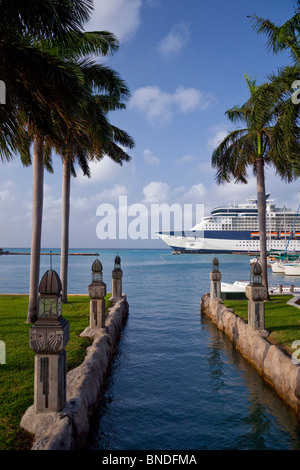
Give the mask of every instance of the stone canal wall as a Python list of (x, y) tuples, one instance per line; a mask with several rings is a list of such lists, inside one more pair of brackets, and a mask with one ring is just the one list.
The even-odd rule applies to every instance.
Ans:
[(129, 309), (125, 294), (110, 310), (105, 322), (106, 333), (88, 327), (80, 334), (94, 339), (92, 345), (88, 348), (84, 361), (80, 366), (67, 373), (67, 400), (64, 409), (59, 412), (45, 413), (35, 413), (33, 406), (28, 409), (21, 420), (21, 427), (34, 434), (34, 442), (32, 450), (69, 450), (81, 448), (84, 444), (89, 432), (90, 419), (98, 404), (111, 363), (112, 357), (118, 343), (124, 323), (127, 318)]
[(277, 393), (289, 406), (293, 408), (299, 419), (300, 417), (300, 369), (298, 364), (294, 364), (291, 357), (286, 354), (277, 346), (269, 342), (267, 338), (264, 338), (258, 330), (251, 330), (245, 322), (241, 318), (234, 314), (233, 310), (228, 308), (222, 303), (221, 299), (210, 299), (210, 294), (205, 294), (201, 299), (201, 312), (209, 316), (214, 324), (228, 336), (236, 348), (254, 367), (258, 372), (267, 382), (273, 386)]

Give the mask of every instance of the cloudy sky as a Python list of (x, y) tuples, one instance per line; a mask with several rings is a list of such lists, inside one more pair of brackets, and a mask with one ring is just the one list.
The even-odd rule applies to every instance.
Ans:
[[(109, 30), (116, 35), (120, 43), (119, 51), (113, 56), (102, 61), (117, 71), (130, 87), (131, 97), (126, 109), (111, 114), (111, 122), (129, 133), (135, 139), (135, 148), (129, 152), (133, 160), (120, 167), (106, 158), (101, 163), (91, 164), (92, 177), (88, 179), (78, 171), (78, 177), (72, 179), (71, 222), (70, 244), (72, 248), (145, 247), (166, 247), (159, 239), (151, 239), (151, 217), (146, 221), (153, 208), (160, 204), (177, 205), (201, 206), (206, 214), (217, 204), (238, 203), (256, 194), (255, 180), (250, 171), (248, 185), (228, 184), (220, 187), (215, 184), (215, 173), (210, 164), (213, 149), (233, 126), (226, 118), (225, 111), (235, 105), (243, 103), (248, 97), (244, 74), (249, 74), (262, 83), (267, 75), (290, 61), (287, 55), (275, 56), (267, 50), (265, 37), (254, 32), (247, 16), (256, 14), (280, 24), (293, 15), (293, 0), (253, 0), (249, 2), (235, 0), (95, 0), (95, 11), (85, 30)], [(17, 156), (12, 162), (1, 163), (0, 184), (0, 247), (30, 247), (31, 233), (31, 207), (32, 168), (22, 168)], [(42, 247), (60, 247), (61, 214), (61, 162), (57, 157), (53, 175), (45, 174), (43, 235)], [(279, 179), (270, 168), (267, 172), (266, 188), (278, 204), (297, 209), (299, 182), (288, 185)], [(117, 230), (107, 226), (110, 237), (105, 239), (104, 218), (109, 224), (116, 220)], [(122, 213), (122, 233), (120, 237), (119, 224)], [(144, 237), (134, 240), (133, 232)]]

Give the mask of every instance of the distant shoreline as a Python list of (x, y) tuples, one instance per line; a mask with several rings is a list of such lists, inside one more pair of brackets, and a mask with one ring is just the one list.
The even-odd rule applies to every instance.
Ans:
[[(29, 255), (32, 253), (28, 252), (0, 252), (0, 255)], [(99, 256), (99, 254), (97, 253), (69, 253), (69, 256)], [(61, 253), (56, 253), (50, 252), (48, 253), (40, 253), (40, 255), (46, 255), (50, 256), (51, 255), (61, 255)]]

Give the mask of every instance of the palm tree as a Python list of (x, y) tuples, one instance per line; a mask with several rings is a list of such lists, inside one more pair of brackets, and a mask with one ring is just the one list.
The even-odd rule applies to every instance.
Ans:
[(295, 8), (295, 14), (282, 25), (275, 25), (271, 20), (262, 18), (256, 15), (250, 16), (253, 29), (259, 34), (265, 34), (267, 37), (267, 47), (276, 54), (285, 51), (289, 51), (293, 63), (300, 63), (300, 50), (299, 45), (300, 23), (300, 0), (297, 0)]
[[(292, 106), (291, 103), (295, 104), (291, 96), (292, 87), (294, 83), (299, 83), (300, 75), (300, 44), (299, 40), (300, 30), (300, 0), (297, 0), (295, 8), (294, 15), (284, 23), (280, 25), (274, 24), (271, 20), (262, 18), (256, 15), (250, 16), (253, 29), (259, 34), (265, 34), (267, 37), (267, 44), (268, 50), (276, 54), (280, 52), (289, 52), (291, 60), (291, 65), (279, 69), (278, 73), (269, 75), (269, 83), (266, 96), (262, 95), (262, 99), (278, 100), (281, 104), (280, 113), (278, 111), (278, 119), (281, 127), (282, 137), (285, 141), (290, 157), (291, 164), (295, 167), (295, 171), (299, 173), (299, 127), (293, 126), (296, 120), (299, 126), (300, 110), (299, 106)], [(293, 128), (293, 133), (289, 131)], [(281, 124), (284, 123), (285, 129)]]
[(67, 145), (60, 152), (62, 156), (63, 168), (62, 191), (62, 223), (61, 246), (61, 268), (60, 275), (62, 283), (62, 301), (67, 303), (69, 233), (70, 201), (70, 193), (71, 175), (76, 176), (75, 163), (78, 163), (85, 176), (91, 177), (88, 165), (89, 161), (101, 161), (104, 155), (108, 156), (119, 165), (122, 165), (124, 161), (130, 161), (131, 158), (118, 144), (132, 149), (134, 145), (133, 139), (124, 131), (110, 124), (107, 118), (107, 110), (115, 109), (116, 105), (113, 99), (108, 107), (109, 97), (105, 96), (93, 95), (86, 111), (85, 126), (85, 134), (83, 135), (69, 128), (68, 133)]
[[(84, 77), (84, 82), (89, 98), (86, 102), (81, 103), (72, 119), (72, 125), (62, 126), (57, 131), (63, 136), (56, 147), (56, 151), (62, 156), (63, 168), (62, 195), (62, 223), (61, 246), (61, 264), (62, 298), (63, 302), (67, 302), (67, 283), (69, 236), (70, 194), (71, 175), (76, 176), (74, 164), (77, 162), (85, 175), (90, 176), (89, 171), (88, 161), (93, 159), (102, 160), (104, 153), (120, 164), (130, 160), (130, 156), (119, 147), (118, 143), (131, 148), (134, 144), (132, 138), (125, 132), (112, 126), (108, 120), (107, 113), (113, 110), (126, 108), (124, 103), (129, 97), (129, 90), (126, 84), (115, 71), (94, 61), (85, 55), (99, 54), (103, 56), (114, 53), (118, 48), (118, 42), (114, 35), (106, 31), (89, 33), (78, 33), (73, 37), (66, 35), (64, 43), (57, 41), (49, 43), (52, 49), (65, 60), (74, 61), (80, 68)], [(102, 92), (96, 96), (94, 92)]]
[[(128, 93), (128, 89), (117, 74), (108, 68), (84, 59), (79, 63), (74, 58), (74, 50), (77, 57), (100, 52), (104, 54), (116, 50), (119, 44), (110, 32), (83, 33), (83, 24), (89, 17), (93, 4), (92, 0), (74, 0), (70, 3), (63, 0), (41, 0), (37, 6), (36, 1), (20, 2), (16, 0), (0, 0), (0, 15), (9, 19), (0, 30), (0, 50), (1, 62), (0, 75), (8, 86), (10, 99), (5, 111), (0, 114), (0, 146), (1, 158), (9, 158), (15, 150), (19, 151), (24, 163), (33, 162), (33, 215), (31, 255), (29, 304), (27, 322), (34, 322), (37, 314), (37, 299), (39, 275), (43, 204), (43, 182), (44, 164), (51, 168), (51, 149), (59, 147), (63, 137), (70, 135), (70, 131), (63, 133), (57, 130), (72, 128), (74, 117), (80, 114), (90, 93), (86, 86), (85, 69), (89, 68), (91, 74), (90, 81), (97, 79), (98, 89), (108, 91), (115, 100)], [(120, 160), (126, 160), (130, 157), (115, 144), (120, 139), (125, 142), (125, 133), (110, 126), (111, 143), (106, 136), (106, 147), (112, 155), (117, 155)], [(81, 163), (87, 169), (82, 150), (80, 155)], [(67, 182), (71, 162), (64, 173)], [(32, 157), (30, 151), (30, 143), (34, 143)], [(78, 135), (83, 135), (82, 129), (77, 129)], [(98, 72), (101, 66), (101, 78)]]
[[(234, 178), (236, 182), (247, 183), (247, 171), (250, 166), (257, 178), (257, 200), (259, 221), (260, 243), (260, 253), (262, 268), (263, 282), (268, 292), (266, 232), (266, 205), (265, 182), (265, 167), (272, 164), (280, 176), (288, 181), (292, 181), (297, 176), (295, 168), (291, 164), (284, 136), (284, 131), (287, 121), (278, 117), (283, 115), (283, 107), (292, 109), (291, 105), (285, 101), (280, 102), (274, 91), (274, 84), (257, 85), (256, 80), (246, 77), (246, 81), (250, 94), (249, 100), (243, 106), (236, 106), (225, 112), (231, 122), (243, 124), (243, 127), (229, 133), (226, 137), (214, 151), (212, 157), (212, 166), (217, 168), (216, 178), (218, 183), (227, 182)], [(288, 123), (292, 126), (289, 130), (292, 136), (296, 135), (297, 128), (295, 120)], [(269, 100), (263, 99), (268, 95)]]
[[(0, 27), (0, 75), (7, 87), (8, 100), (5, 111), (1, 113), (0, 134), (1, 158), (7, 158), (17, 149), (24, 153), (28, 152), (29, 142), (33, 142), (33, 222), (31, 254), (29, 306), (27, 321), (31, 322), (35, 320), (37, 311), (37, 295), (38, 289), (41, 233), (43, 198), (42, 199), (43, 175), (44, 141), (51, 136), (55, 137), (53, 124), (54, 120), (64, 120), (76, 106), (76, 99), (83, 100), (86, 92), (81, 77), (80, 69), (73, 63), (63, 60), (47, 47), (41, 47), (41, 40), (62, 40), (82, 30), (82, 22), (88, 19), (92, 5), (91, 0), (76, 0), (72, 2), (48, 0), (21, 2), (17, 0), (1, 0), (0, 5), (0, 17), (5, 18)], [(19, 143), (27, 131), (26, 143)], [(22, 122), (17, 122), (17, 117), (22, 116)]]

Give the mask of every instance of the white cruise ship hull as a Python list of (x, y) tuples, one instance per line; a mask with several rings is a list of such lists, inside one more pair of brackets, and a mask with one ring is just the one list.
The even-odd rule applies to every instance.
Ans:
[[(168, 245), (175, 251), (179, 251), (184, 253), (259, 253), (260, 250), (259, 239), (251, 239), (251, 232), (234, 232), (216, 231), (212, 235), (211, 231), (201, 231), (200, 233), (194, 232), (158, 232), (157, 235)], [(286, 247), (286, 240), (282, 239), (280, 240), (272, 240), (267, 247), (268, 250), (285, 251)], [(289, 244), (289, 252), (300, 253), (300, 240), (291, 240)]]

